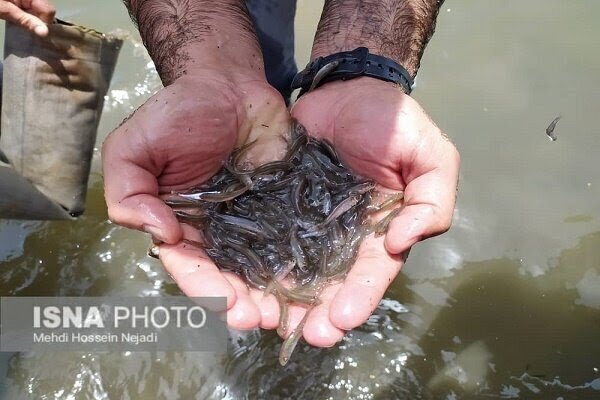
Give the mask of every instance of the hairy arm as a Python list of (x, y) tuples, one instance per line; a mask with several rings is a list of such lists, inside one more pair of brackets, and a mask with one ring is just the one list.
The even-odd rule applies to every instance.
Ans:
[(337, 52), (351, 50), (357, 47), (362, 46), (369, 48), (370, 52), (392, 59), (404, 66), (410, 74), (414, 77), (419, 69), (420, 61), (426, 46), (434, 31), (437, 14), (443, 0), (326, 0), (313, 45), (311, 59)]
[(132, 19), (137, 25), (144, 43), (155, 63), (158, 72), (165, 86), (184, 75), (210, 70), (235, 74), (235, 71), (247, 71), (243, 74), (265, 79), (262, 55), (244, 0), (123, 0)]

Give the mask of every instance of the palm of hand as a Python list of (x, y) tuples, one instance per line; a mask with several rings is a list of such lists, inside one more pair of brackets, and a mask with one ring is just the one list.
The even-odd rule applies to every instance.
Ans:
[[(263, 148), (272, 146), (274, 135), (264, 134), (275, 130), (266, 130), (263, 125), (279, 125), (287, 123), (287, 114), (283, 100), (268, 84), (261, 82), (250, 82), (234, 87), (230, 84), (213, 80), (184, 77), (160, 91), (150, 99), (119, 127), (109, 135), (103, 146), (103, 168), (105, 180), (105, 193), (110, 218), (120, 224), (152, 233), (160, 242), (175, 243), (181, 239), (181, 229), (170, 209), (157, 197), (161, 193), (184, 189), (204, 182), (221, 167), (222, 162), (236, 145), (259, 138)], [(250, 100), (245, 93), (254, 93)]]
[(379, 302), (390, 283), (398, 273), (411, 246), (419, 240), (446, 231), (450, 225), (455, 198), (459, 160), (456, 150), (415, 101), (390, 84), (362, 77), (353, 81), (331, 83), (301, 98), (293, 108), (292, 114), (314, 136), (327, 138), (333, 143), (345, 165), (360, 175), (375, 180), (384, 188), (405, 191), (404, 209), (392, 222), (385, 237), (368, 236), (361, 246), (356, 262), (344, 282), (334, 284), (324, 291), (322, 302), (308, 319), (304, 331), (305, 339), (315, 345), (328, 346), (341, 339), (345, 331), (365, 322)]
[[(270, 120), (276, 112), (277, 103), (282, 102), (274, 91), (266, 84), (249, 82), (245, 88), (232, 88), (229, 84), (211, 80), (200, 81), (182, 78), (173, 84), (163, 89), (151, 98), (126, 121), (110, 135), (105, 144), (105, 150), (113, 159), (118, 153), (118, 148), (132, 153), (128, 157), (153, 173), (157, 178), (160, 193), (182, 189), (204, 182), (216, 172), (233, 148), (261, 135), (253, 125), (258, 118)], [(245, 99), (239, 92), (243, 90), (256, 93), (251, 102)], [(265, 105), (272, 102), (275, 106)], [(266, 139), (263, 134), (261, 140)]]
[(251, 157), (257, 164), (276, 157), (284, 146), (280, 136), (288, 130), (289, 115), (282, 97), (264, 81), (250, 81), (234, 86), (213, 80), (199, 80), (184, 77), (157, 93), (108, 137), (103, 146), (103, 167), (105, 182), (105, 194), (110, 218), (119, 224), (151, 233), (155, 240), (161, 241), (160, 258), (167, 270), (187, 296), (218, 296), (227, 297), (229, 325), (235, 328), (254, 328), (260, 324), (261, 313), (244, 282), (237, 276), (220, 272), (204, 252), (180, 241), (184, 237), (199, 241), (199, 233), (191, 227), (179, 224), (170, 208), (158, 197), (160, 193), (184, 189), (200, 184), (213, 175), (234, 147), (256, 140)]
[(236, 103), (231, 94), (226, 93), (227, 88), (213, 82), (206, 82), (199, 89), (206, 95), (200, 96), (190, 96), (189, 88), (178, 88), (173, 85), (166, 88), (158, 95), (147, 103), (131, 118), (131, 122), (140, 125), (142, 134), (132, 138), (139, 141), (138, 147), (149, 153), (154, 167), (161, 193), (188, 188), (203, 182), (213, 175), (238, 141), (238, 121)]
[(390, 189), (404, 189), (407, 176), (412, 169), (419, 166), (410, 162), (420, 148), (430, 148), (434, 141), (439, 138), (439, 131), (416, 102), (389, 84), (378, 81), (371, 80), (360, 82), (342, 92), (340, 85), (330, 84), (301, 98), (292, 111), (293, 116), (306, 126), (309, 133), (318, 137), (325, 137), (332, 142), (346, 165), (361, 176), (369, 178)]

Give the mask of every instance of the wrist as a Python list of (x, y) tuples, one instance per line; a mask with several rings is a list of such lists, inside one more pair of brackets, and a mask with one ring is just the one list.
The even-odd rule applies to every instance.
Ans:
[(165, 75), (177, 78), (185, 75), (201, 77), (207, 76), (221, 78), (237, 83), (255, 80), (266, 81), (262, 54), (259, 47), (232, 45), (235, 39), (228, 39), (228, 35), (209, 38), (200, 43), (195, 43), (184, 46), (179, 50), (185, 55), (185, 61), (177, 65), (167, 66), (167, 69), (163, 68)]
[(272, 136), (285, 136), (288, 126), (289, 114), (284, 100), (277, 90), (270, 85), (265, 79), (256, 79), (246, 74), (239, 74), (229, 71), (226, 75), (220, 70), (205, 69), (200, 72), (193, 74), (187, 74), (178, 78), (169, 86), (162, 91), (167, 98), (165, 104), (179, 111), (182, 109), (202, 111), (206, 112), (205, 117), (211, 120), (233, 120), (238, 122), (238, 145), (257, 138), (259, 133), (261, 137)]
[(264, 71), (262, 55), (244, 0), (197, 0), (193, 2), (182, 0), (125, 0), (131, 16), (137, 24), (144, 43), (165, 86), (186, 74), (194, 73), (198, 69), (245, 69), (256, 77), (264, 76)]
[[(334, 81), (326, 83), (313, 93), (321, 93), (326, 92), (337, 97), (342, 98), (348, 97), (348, 103), (356, 102), (356, 98), (362, 94), (360, 93), (367, 93), (371, 94), (378, 91), (381, 93), (393, 93), (410, 97), (410, 95), (406, 94), (402, 87), (392, 82), (384, 81), (376, 78), (365, 76), (354, 78), (355, 79)], [(310, 92), (302, 97), (307, 97), (314, 92)]]
[(335, 53), (325, 57), (319, 57), (308, 64), (306, 68), (296, 75), (292, 83), (292, 88), (302, 88), (299, 96), (325, 83), (341, 80), (350, 80), (365, 76), (396, 84), (401, 87), (406, 94), (410, 94), (414, 83), (413, 79), (406, 69), (391, 59), (373, 54), (366, 47), (360, 47), (351, 51)]

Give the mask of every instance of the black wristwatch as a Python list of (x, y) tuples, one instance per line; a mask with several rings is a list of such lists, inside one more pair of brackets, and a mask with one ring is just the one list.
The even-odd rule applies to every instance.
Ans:
[(363, 76), (367, 76), (395, 83), (401, 86), (406, 94), (410, 94), (414, 84), (413, 79), (405, 68), (391, 59), (370, 53), (366, 47), (360, 47), (355, 50), (337, 53), (324, 57), (319, 57), (308, 64), (304, 70), (299, 72), (294, 78), (291, 85), (292, 89), (301, 88), (298, 98), (308, 91), (328, 82), (339, 80), (347, 80)]

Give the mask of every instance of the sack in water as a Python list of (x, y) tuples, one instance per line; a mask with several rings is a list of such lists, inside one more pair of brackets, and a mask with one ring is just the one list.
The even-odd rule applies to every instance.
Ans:
[(49, 36), (41, 38), (13, 24), (6, 23), (2, 94), (2, 115), (0, 135), (0, 184), (0, 218), (29, 219), (70, 219), (83, 213), (92, 155), (102, 108), (122, 43), (119, 38), (112, 38), (93, 30), (58, 20), (49, 26)]

